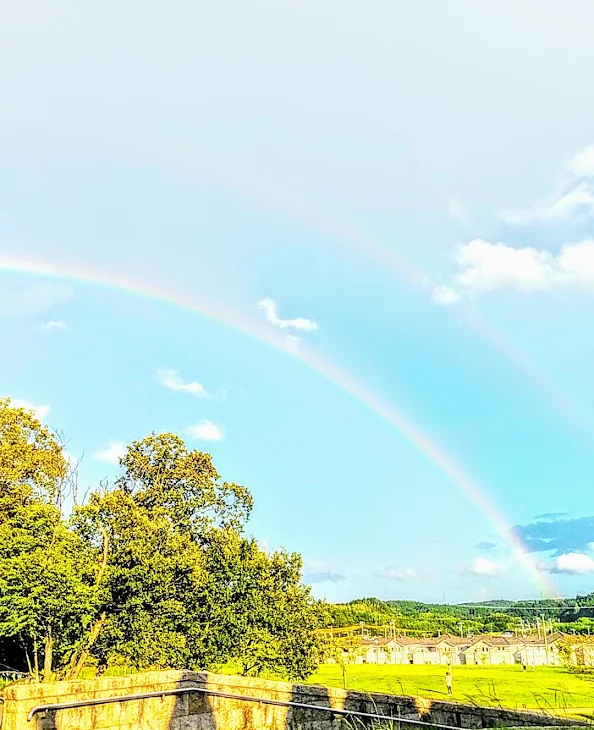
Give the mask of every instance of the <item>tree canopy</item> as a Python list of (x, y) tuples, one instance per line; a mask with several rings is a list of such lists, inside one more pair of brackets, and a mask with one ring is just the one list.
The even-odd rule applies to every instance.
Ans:
[(182, 439), (172, 433), (152, 434), (131, 444), (120, 461), (121, 473), (113, 482), (91, 489), (84, 503), (62, 510), (63, 501), (56, 499), (68, 469), (60, 443), (29, 411), (12, 408), (7, 399), (0, 401), (0, 649), (3, 657), (12, 651), (13, 665), (48, 679), (52, 676), (75, 677), (87, 666), (100, 672), (115, 664), (137, 669), (160, 668), (212, 669), (231, 662), (247, 675), (271, 672), (290, 679), (306, 677), (317, 666), (320, 608), (301, 581), (301, 557), (281, 550), (268, 554), (244, 531), (254, 502), (247, 487), (221, 480), (209, 454), (187, 448)]

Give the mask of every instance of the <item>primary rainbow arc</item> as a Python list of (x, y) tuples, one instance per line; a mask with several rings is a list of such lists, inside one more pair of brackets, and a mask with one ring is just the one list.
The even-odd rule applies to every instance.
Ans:
[(547, 597), (557, 597), (556, 588), (548, 576), (539, 568), (521, 540), (509, 530), (509, 523), (484, 490), (456, 463), (455, 459), (403, 414), (386, 402), (347, 371), (312, 350), (303, 343), (296, 347), (283, 336), (232, 308), (202, 300), (195, 295), (167, 289), (163, 285), (70, 264), (58, 264), (38, 259), (0, 255), (0, 271), (85, 283), (117, 290), (169, 304), (214, 320), (233, 328), (291, 356), (350, 395), (392, 427), (442, 473), (489, 521), (508, 544), (516, 560), (531, 577), (538, 589)]

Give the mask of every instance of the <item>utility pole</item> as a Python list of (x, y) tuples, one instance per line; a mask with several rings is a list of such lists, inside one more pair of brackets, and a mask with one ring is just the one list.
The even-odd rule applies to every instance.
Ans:
[(543, 636), (545, 652), (546, 663), (547, 665), (549, 664), (549, 660), (548, 649), (547, 640), (546, 625), (543, 616), (542, 620), (543, 628)]

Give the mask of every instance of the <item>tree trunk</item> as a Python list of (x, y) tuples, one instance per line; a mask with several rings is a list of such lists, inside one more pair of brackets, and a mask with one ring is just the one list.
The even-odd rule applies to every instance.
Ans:
[[(99, 635), (102, 627), (106, 619), (106, 614), (102, 613), (91, 626), (86, 642), (80, 645), (71, 657), (69, 670), (67, 676), (68, 679), (77, 679), (88, 657), (89, 652)], [(108, 531), (102, 526), (99, 527), (103, 537), (102, 559), (95, 580), (95, 587), (98, 591), (106, 573), (109, 555), (109, 550), (110, 544)]]
[(39, 664), (38, 647), (37, 638), (34, 641), (34, 671), (35, 681), (39, 683)]
[(89, 651), (99, 635), (102, 627), (106, 619), (106, 615), (104, 612), (95, 622), (91, 628), (86, 642), (73, 656), (71, 660), (70, 669), (68, 673), (68, 679), (77, 679), (88, 657)]
[(44, 660), (43, 681), (47, 682), (51, 681), (53, 657), (54, 640), (52, 634), (51, 629), (49, 629), (44, 642)]

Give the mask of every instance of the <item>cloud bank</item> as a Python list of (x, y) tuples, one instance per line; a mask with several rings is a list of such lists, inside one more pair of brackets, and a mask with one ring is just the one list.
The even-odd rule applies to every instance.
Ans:
[(432, 290), (432, 300), (439, 305), (452, 304), (464, 296), (475, 296), (497, 291), (507, 290), (527, 294), (570, 291), (594, 294), (594, 239), (565, 243), (556, 254), (549, 251), (532, 247), (515, 247), (499, 242), (492, 242), (482, 239), (475, 239), (458, 246), (455, 261), (458, 270), (453, 279), (453, 286), (438, 286)]

